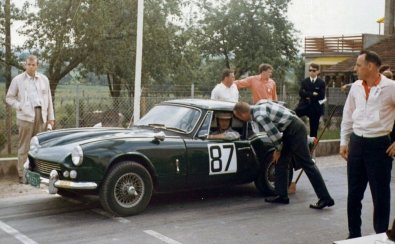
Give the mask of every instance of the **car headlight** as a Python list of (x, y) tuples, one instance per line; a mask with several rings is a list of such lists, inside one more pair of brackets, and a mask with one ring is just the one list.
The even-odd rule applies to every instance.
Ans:
[(82, 164), (83, 155), (83, 151), (81, 147), (81, 146), (77, 145), (79, 146), (74, 147), (73, 151), (72, 152), (72, 161), (75, 166), (78, 166)]
[(40, 146), (39, 141), (37, 136), (36, 136), (32, 137), (32, 138), (30, 142), (30, 151), (34, 152), (38, 152), (36, 151), (38, 150)]

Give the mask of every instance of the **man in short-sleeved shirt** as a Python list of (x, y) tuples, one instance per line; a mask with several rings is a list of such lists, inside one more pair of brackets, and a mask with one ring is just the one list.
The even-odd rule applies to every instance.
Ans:
[(235, 83), (238, 89), (248, 88), (251, 90), (253, 103), (256, 104), (260, 100), (264, 99), (265, 100), (270, 100), (277, 101), (276, 84), (274, 80), (270, 78), (272, 75), (273, 67), (269, 64), (261, 64), (259, 67), (259, 75), (251, 76), (241, 80), (236, 80)]
[(237, 102), (239, 98), (239, 92), (236, 85), (232, 82), (234, 82), (234, 73), (233, 71), (229, 69), (225, 69), (222, 74), (222, 81), (218, 84), (215, 87), (212, 91), (211, 95), (211, 99), (216, 100), (235, 102)]

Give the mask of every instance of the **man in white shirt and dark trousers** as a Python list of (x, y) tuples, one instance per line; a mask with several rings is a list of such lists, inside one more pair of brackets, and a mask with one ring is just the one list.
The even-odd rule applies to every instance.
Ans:
[(362, 206), (361, 202), (368, 183), (371, 191), (374, 208), (373, 219), (374, 229), (376, 233), (381, 233), (388, 230), (390, 209), (390, 186), (392, 163), (392, 158), (395, 154), (395, 143), (391, 143), (390, 135), (395, 119), (395, 82), (387, 78), (379, 73), (379, 68), (381, 64), (381, 59), (375, 52), (369, 51), (362, 51), (358, 57), (354, 69), (358, 76), (358, 80), (352, 85), (345, 104), (343, 112), (343, 117), (341, 125), (341, 132), (340, 155), (347, 160), (348, 194), (347, 207), (349, 238), (356, 238), (361, 236), (361, 214)]
[(18, 156), (18, 161), (17, 168), (20, 182), (22, 183), (23, 171), (23, 166), (27, 159), (28, 152), (30, 148), (30, 140), (36, 134), (54, 126), (54, 113), (51, 92), (48, 78), (44, 75), (37, 72), (38, 66), (38, 58), (32, 55), (27, 57), (25, 64), (25, 72), (16, 76), (12, 81), (6, 95), (6, 102), (16, 110), (17, 124), (19, 133)]
[(238, 102), (239, 96), (239, 92), (235, 83), (234, 82), (235, 77), (234, 76), (234, 72), (230, 69), (225, 69), (222, 74), (222, 81), (214, 87), (214, 88), (211, 93), (211, 99), (216, 100), (235, 102)]

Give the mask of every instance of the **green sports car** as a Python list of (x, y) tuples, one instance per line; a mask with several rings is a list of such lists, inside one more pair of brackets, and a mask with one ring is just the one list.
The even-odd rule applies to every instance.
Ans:
[(168, 192), (254, 182), (259, 192), (265, 195), (273, 195), (274, 168), (271, 159), (274, 148), (265, 133), (254, 133), (252, 126), (233, 117), (231, 121), (231, 128), (240, 134), (239, 138), (230, 140), (220, 139), (210, 139), (210, 135), (219, 127), (215, 116), (218, 112), (231, 114), (235, 103), (201, 99), (181, 99), (162, 102), (154, 107), (136, 123), (128, 128), (82, 128), (62, 129), (41, 133), (32, 138), (28, 159), (25, 165), (25, 182), (34, 186), (47, 185), (50, 193), (61, 195), (91, 193), (97, 194), (104, 209), (115, 215), (126, 216), (142, 212), (149, 204), (152, 194), (156, 192)]

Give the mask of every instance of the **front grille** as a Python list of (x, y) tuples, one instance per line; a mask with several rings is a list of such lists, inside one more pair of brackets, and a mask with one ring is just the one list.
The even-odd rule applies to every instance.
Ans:
[(37, 171), (43, 174), (49, 175), (52, 170), (55, 170), (60, 171), (60, 164), (57, 164), (40, 160), (36, 160), (35, 163), (35, 168), (34, 166), (35, 171)]

